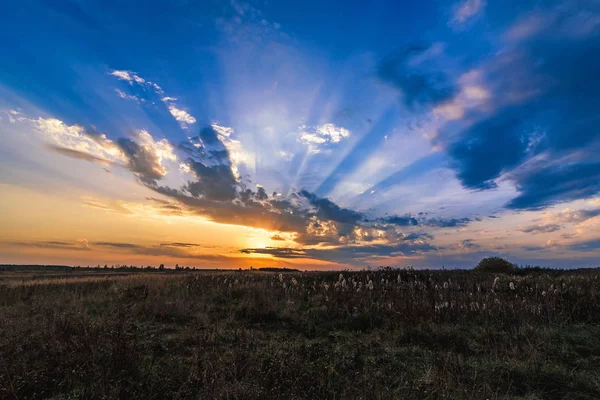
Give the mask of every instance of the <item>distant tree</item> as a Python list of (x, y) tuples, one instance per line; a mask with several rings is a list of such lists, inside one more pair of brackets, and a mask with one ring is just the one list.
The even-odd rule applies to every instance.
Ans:
[(514, 273), (516, 270), (516, 265), (503, 258), (499, 257), (488, 257), (482, 259), (474, 269), (476, 271), (482, 272), (503, 273)]
[(160, 264), (159, 269), (159, 270), (163, 271), (165, 267), (164, 268), (164, 264)]

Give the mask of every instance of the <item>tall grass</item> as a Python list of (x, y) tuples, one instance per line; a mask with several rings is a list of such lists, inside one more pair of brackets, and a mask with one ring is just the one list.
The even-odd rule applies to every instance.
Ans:
[(466, 271), (381, 271), (372, 272), (316, 273), (272, 273), (250, 272), (166, 275), (142, 273), (128, 276), (94, 276), (77, 278), (14, 280), (0, 285), (0, 398), (68, 398), (95, 399), (138, 398), (490, 398), (600, 398), (600, 289), (597, 271), (555, 274), (542, 273), (515, 276), (483, 274)]

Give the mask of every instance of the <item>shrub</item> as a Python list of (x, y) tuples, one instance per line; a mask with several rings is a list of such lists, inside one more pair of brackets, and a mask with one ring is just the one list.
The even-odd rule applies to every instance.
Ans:
[(516, 266), (512, 263), (505, 259), (500, 257), (488, 257), (482, 259), (475, 268), (475, 271), (483, 272), (504, 273), (514, 273), (516, 270)]

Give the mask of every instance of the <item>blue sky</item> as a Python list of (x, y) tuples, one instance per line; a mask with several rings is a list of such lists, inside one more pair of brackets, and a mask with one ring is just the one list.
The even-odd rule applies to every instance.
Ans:
[[(562, 267), (597, 265), (600, 239), (600, 137), (599, 132), (600, 2), (591, 0), (501, 2), (483, 0), (402, 2), (334, 2), (200, 1), (23, 1), (5, 6), (0, 21), (2, 61), (0, 65), (0, 183), (8, 196), (3, 200), (5, 225), (0, 252), (10, 262), (105, 263), (104, 259), (154, 264), (160, 258), (201, 265), (294, 264), (308, 268), (380, 265), (469, 267), (485, 255), (501, 255), (517, 262)], [(124, 228), (120, 234), (111, 234), (107, 221)], [(56, 202), (51, 215), (45, 204)], [(23, 226), (40, 226), (40, 230), (25, 230)]]

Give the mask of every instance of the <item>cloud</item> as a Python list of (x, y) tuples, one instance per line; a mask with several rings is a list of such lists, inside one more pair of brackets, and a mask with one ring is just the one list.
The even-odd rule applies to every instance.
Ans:
[[(432, 227), (445, 228), (449, 228), (462, 227), (467, 225), (474, 220), (473, 219), (466, 217), (462, 218), (437, 218), (427, 219), (424, 223), (424, 225)], [(481, 219), (474, 219), (479, 220)]]
[(466, 250), (478, 249), (482, 247), (479, 244), (475, 243), (473, 239), (464, 239), (466, 240), (462, 240), (458, 245), (459, 249)]
[(440, 69), (436, 71), (434, 59), (442, 52), (442, 47), (436, 44), (431, 46), (413, 45), (392, 54), (381, 61), (378, 67), (377, 75), (380, 80), (400, 91), (402, 101), (406, 107), (413, 110), (420, 107), (433, 106), (443, 103), (452, 98), (457, 90), (455, 86), (447, 75)]
[(174, 104), (169, 104), (168, 109), (171, 114), (180, 124), (181, 128), (187, 129), (189, 125), (196, 123), (196, 119), (186, 111), (178, 108)]
[(521, 229), (521, 232), (527, 233), (531, 233), (535, 234), (540, 233), (548, 233), (557, 231), (563, 228), (562, 227), (562, 226), (555, 224), (548, 224), (544, 225), (531, 225)]
[(146, 200), (150, 201), (153, 205), (153, 207), (157, 208), (160, 213), (166, 215), (177, 216), (184, 215), (186, 211), (183, 206), (177, 203), (151, 197), (147, 197)]
[(47, 148), (73, 158), (77, 158), (92, 162), (99, 162), (104, 159), (107, 163), (121, 164), (126, 161), (126, 157), (114, 142), (101, 134), (91, 134), (83, 127), (79, 125), (69, 125), (60, 120), (53, 118), (40, 118), (34, 119), (24, 118), (25, 121), (32, 123), (36, 130), (42, 133), (44, 139), (47, 143)]
[(115, 89), (115, 91), (120, 98), (130, 100), (134, 100), (139, 103), (140, 101), (143, 102), (146, 100), (133, 95), (129, 95), (125, 93), (121, 90), (119, 89)]
[[(591, 197), (600, 193), (600, 163), (586, 162), (567, 166), (551, 163), (544, 168), (530, 169), (518, 172), (513, 175), (517, 188), (520, 194), (506, 204), (507, 208), (516, 209), (540, 209), (557, 203)], [(589, 154), (589, 158), (595, 155)]]
[[(314, 127), (304, 125), (299, 128), (298, 142), (307, 145), (311, 153), (319, 153), (322, 148), (330, 144), (335, 144), (350, 136), (350, 131), (342, 127), (337, 126), (332, 123), (328, 123)], [(288, 154), (282, 151), (282, 157)]]
[(171, 257), (175, 258), (197, 260), (209, 262), (230, 262), (236, 258), (224, 255), (200, 253), (194, 250), (197, 246), (184, 243), (174, 243), (154, 245), (146, 245), (124, 242), (94, 242), (93, 246), (113, 249), (114, 252), (160, 257)]
[(479, 221), (479, 218), (474, 219), (466, 217), (460, 218), (444, 218), (438, 217), (430, 218), (426, 217), (424, 213), (419, 214), (421, 215), (415, 216), (408, 214), (401, 216), (390, 216), (376, 219), (377, 222), (381, 223), (394, 225), (403, 227), (414, 226), (424, 226), (438, 228), (449, 228), (462, 227), (467, 225), (474, 220)]
[(600, 208), (590, 209), (586, 209), (574, 210), (568, 208), (556, 213), (546, 213), (543, 218), (546, 221), (554, 222), (559, 223), (574, 223), (576, 224), (584, 222), (588, 220), (596, 217), (600, 215)]
[[(321, 253), (318, 249), (305, 248), (306, 253), (270, 250), (273, 256), (284, 258), (300, 257), (303, 253), (308, 257), (328, 257), (332, 260), (336, 253), (342, 257), (358, 256), (365, 257), (371, 251), (374, 256), (408, 254), (430, 251), (435, 247), (428, 242), (433, 238), (425, 233), (400, 231), (402, 227), (427, 226), (445, 227), (466, 225), (471, 219), (448, 219), (419, 217), (417, 225), (409, 223), (413, 217), (406, 216), (367, 221), (361, 212), (341, 207), (334, 202), (306, 190), (294, 191), (285, 196), (275, 193), (270, 196), (260, 184), (253, 190), (235, 173), (230, 150), (226, 145), (235, 133), (233, 129), (215, 124), (202, 129), (199, 134), (174, 147), (167, 139), (156, 140), (146, 131), (137, 131), (129, 138), (122, 138), (112, 141), (102, 134), (86, 131), (81, 127), (56, 124), (61, 132), (65, 130), (72, 136), (104, 151), (119, 154), (122, 164), (136, 175), (140, 182), (166, 199), (150, 197), (151, 207), (159, 213), (167, 215), (198, 215), (220, 223), (261, 228), (273, 233), (273, 240), (290, 240), (301, 246), (330, 245), (340, 249)], [(126, 250), (138, 254), (154, 255), (169, 254), (174, 256), (191, 257), (185, 251), (194, 249), (195, 245), (188, 243), (164, 243), (158, 246), (149, 246), (116, 242), (94, 242), (92, 246)], [(167, 161), (185, 166), (185, 170), (194, 178), (175, 189), (158, 183), (167, 173)], [(101, 204), (94, 201), (89, 205), (116, 212), (131, 213), (130, 208), (124, 205)], [(100, 162), (92, 154), (62, 149), (63, 154), (95, 162)], [(247, 254), (259, 252), (250, 249)], [(328, 132), (330, 137), (335, 137), (335, 133)], [(176, 152), (184, 157), (182, 162)]]
[[(196, 118), (175, 103), (178, 99), (177, 97), (169, 96), (165, 96), (162, 88), (156, 83), (149, 81), (130, 71), (126, 70), (112, 70), (109, 75), (115, 76), (117, 79), (127, 81), (130, 85), (137, 84), (154, 92), (165, 105), (170, 113), (180, 125), (184, 129), (189, 129), (189, 126), (196, 123)], [(118, 96), (124, 99), (134, 100), (138, 102), (145, 102), (145, 99), (137, 96), (125, 94), (121, 89), (114, 89)]]
[(379, 218), (378, 221), (381, 222), (399, 226), (417, 226), (421, 222), (417, 218), (410, 215), (406, 215), (404, 216), (391, 216), (383, 218)]
[(600, 192), (600, 165), (597, 161), (597, 153), (600, 148), (597, 132), (598, 121), (597, 106), (600, 90), (600, 82), (595, 77), (600, 66), (600, 35), (596, 26), (586, 19), (588, 27), (574, 36), (566, 27), (576, 26), (581, 14), (576, 2), (567, 2), (559, 7), (542, 9), (526, 14), (523, 18), (533, 18), (534, 14), (552, 15), (526, 34), (511, 35), (505, 46), (479, 68), (483, 80), (491, 96), (485, 102), (485, 107), (468, 111), (458, 124), (449, 124), (441, 129), (433, 144), (446, 150), (452, 159), (451, 164), (464, 188), (472, 190), (487, 190), (497, 188), (499, 179), (504, 179), (514, 184), (519, 194), (505, 205), (511, 209), (538, 209), (562, 202), (591, 197)]
[(589, 239), (591, 240), (582, 241), (570, 244), (567, 247), (567, 249), (572, 251), (579, 252), (596, 252), (600, 250), (600, 239)]
[(128, 168), (144, 183), (151, 186), (156, 185), (156, 181), (159, 180), (167, 174), (167, 169), (163, 164), (163, 160), (177, 161), (177, 157), (173, 152), (173, 148), (169, 142), (165, 139), (156, 142), (147, 131), (141, 130), (136, 132), (135, 141), (128, 138), (120, 138), (115, 142), (119, 149), (126, 155)]
[(459, 3), (455, 5), (453, 14), (452, 18), (448, 23), (453, 26), (457, 26), (463, 24), (479, 15), (483, 10), (486, 4), (485, 0), (464, 0)]
[(76, 242), (58, 241), (44, 241), (22, 242), (11, 242), (10, 244), (18, 246), (39, 248), (50, 249), (56, 249), (74, 251), (84, 251), (89, 250), (88, 243), (86, 239), (82, 239)]
[(99, 164), (107, 166), (115, 165), (114, 162), (101, 157), (95, 156), (86, 152), (81, 151), (68, 148), (52, 144), (47, 144), (46, 147), (60, 154), (71, 158), (78, 159)]
[(196, 177), (196, 181), (190, 182), (185, 186), (185, 190), (190, 193), (193, 197), (201, 197), (208, 200), (223, 201), (232, 200), (236, 198), (238, 182), (234, 176), (229, 166), (223, 165), (208, 166), (202, 163), (191, 160), (187, 160), (187, 164)]
[(403, 257), (419, 255), (434, 251), (438, 251), (436, 247), (425, 241), (421, 240), (407, 240), (402, 242), (393, 244), (382, 244), (360, 245), (342, 246), (324, 249), (322, 248), (300, 248), (281, 247), (249, 248), (241, 249), (240, 252), (247, 254), (265, 254), (270, 255), (276, 258), (310, 258), (335, 262), (356, 263), (363, 263), (374, 257)]
[(114, 76), (118, 79), (123, 80), (130, 82), (133, 82), (133, 74), (131, 71), (121, 70), (114, 70), (110, 72), (110, 75)]
[(109, 247), (131, 249), (136, 249), (141, 248), (141, 246), (134, 244), (129, 243), (113, 242), (95, 242), (91, 244), (94, 246)]
[(362, 214), (353, 210), (342, 208), (328, 199), (324, 198), (320, 198), (314, 194), (302, 189), (299, 194), (307, 199), (316, 210), (316, 215), (319, 219), (350, 224), (356, 224), (359, 220), (363, 218)]
[(199, 244), (191, 243), (171, 242), (173, 243), (161, 243), (160, 246), (165, 247), (171, 247), (190, 248), (197, 247), (201, 246)]
[(266, 254), (271, 255), (277, 258), (306, 258), (306, 253), (302, 250), (291, 248), (289, 248), (265, 247), (267, 248), (248, 248), (239, 250), (241, 253), (250, 254)]

